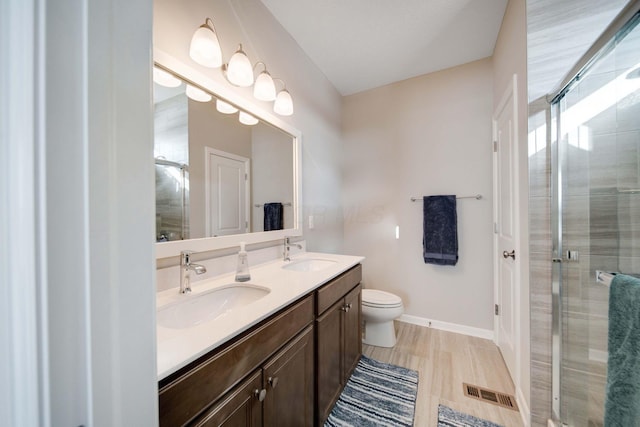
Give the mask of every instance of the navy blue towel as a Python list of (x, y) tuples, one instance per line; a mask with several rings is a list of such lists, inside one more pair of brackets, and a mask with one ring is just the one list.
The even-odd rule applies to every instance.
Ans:
[(423, 198), (423, 255), (425, 263), (454, 266), (458, 260), (457, 218), (456, 205), (456, 195), (443, 195), (441, 196), (427, 196)]
[(617, 274), (612, 281), (609, 293), (608, 354), (608, 361), (604, 423), (605, 427), (622, 426), (640, 426), (640, 279), (628, 275)]
[(282, 203), (276, 202), (272, 203), (264, 203), (264, 231), (283, 230), (283, 207)]

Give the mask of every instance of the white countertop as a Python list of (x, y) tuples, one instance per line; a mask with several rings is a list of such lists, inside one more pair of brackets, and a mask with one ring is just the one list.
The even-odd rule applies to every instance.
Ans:
[[(336, 263), (318, 271), (306, 272), (287, 270), (282, 268), (286, 263), (280, 259), (251, 267), (251, 257), (249, 253), (251, 280), (244, 284), (254, 284), (267, 287), (271, 290), (266, 296), (243, 307), (231, 311), (211, 321), (183, 329), (173, 329), (157, 325), (157, 369), (158, 381), (173, 373), (234, 337), (354, 266), (362, 262), (363, 257), (306, 252), (292, 256), (292, 262), (307, 258), (332, 260)], [(169, 304), (187, 298), (196, 298), (199, 294), (234, 282), (234, 273), (192, 283), (192, 293), (185, 295), (179, 294), (176, 288), (159, 292), (156, 299), (158, 311)]]

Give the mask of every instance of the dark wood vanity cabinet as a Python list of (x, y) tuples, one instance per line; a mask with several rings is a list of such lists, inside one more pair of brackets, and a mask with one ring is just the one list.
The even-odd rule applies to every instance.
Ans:
[(227, 394), (223, 400), (215, 405), (191, 424), (198, 427), (262, 427), (263, 423), (263, 418), (262, 403), (259, 396), (262, 391), (262, 371), (257, 371)]
[(316, 323), (316, 344), (317, 352), (316, 363), (317, 425), (321, 426), (325, 422), (357, 363), (362, 353), (361, 314), (361, 266), (358, 265), (317, 291)]
[(199, 427), (259, 427), (266, 426), (299, 427), (311, 426), (313, 421), (314, 401), (314, 380), (313, 371), (314, 349), (313, 344), (314, 340), (312, 326), (309, 326), (285, 347), (239, 385), (225, 395), (221, 402), (215, 404), (192, 424)]
[(362, 268), (358, 265), (234, 339), (159, 382), (160, 426), (289, 427), (309, 427), (323, 424), (361, 355), (360, 284)]
[[(289, 362), (298, 369), (300, 358), (309, 358), (306, 364), (308, 379), (298, 381), (309, 389), (297, 392), (306, 395), (313, 402), (313, 344), (314, 296), (309, 295), (228, 343), (224, 347), (215, 350), (161, 381), (159, 385), (159, 412), (160, 426), (167, 427), (190, 425), (222, 425), (236, 426), (236, 422), (249, 426), (256, 422), (260, 425), (264, 400), (271, 391), (266, 382), (269, 378), (263, 378), (265, 369), (269, 372), (279, 369), (278, 360), (281, 366)], [(274, 391), (283, 384), (283, 390), (290, 390), (291, 382), (280, 380)], [(261, 385), (257, 387), (250, 380), (258, 371)], [(293, 344), (302, 342), (303, 351)], [(276, 401), (274, 408), (283, 403)]]
[(263, 386), (267, 391), (264, 403), (264, 426), (295, 427), (309, 427), (313, 425), (315, 387), (314, 386), (314, 339), (313, 328), (310, 326), (281, 351), (267, 362), (263, 369)]

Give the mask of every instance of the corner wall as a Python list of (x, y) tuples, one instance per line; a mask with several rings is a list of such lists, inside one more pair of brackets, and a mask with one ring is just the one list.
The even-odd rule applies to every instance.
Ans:
[[(344, 173), (345, 249), (347, 253), (365, 256), (363, 282), (365, 287), (391, 291), (404, 300), (406, 314), (473, 331), (480, 335), (493, 334), (492, 231), (492, 157), (491, 146), (492, 66), (490, 58), (345, 97), (343, 105), (343, 135), (345, 143)], [(410, 202), (411, 196), (454, 194), (461, 196), (483, 194), (483, 200), (467, 199), (458, 200), (459, 261), (455, 268), (425, 264), (422, 255), (422, 202)], [(395, 226), (400, 226), (400, 239), (395, 238)]]

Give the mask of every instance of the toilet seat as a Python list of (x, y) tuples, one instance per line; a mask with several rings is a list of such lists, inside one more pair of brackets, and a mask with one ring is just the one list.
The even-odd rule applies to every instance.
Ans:
[(402, 302), (401, 298), (396, 295), (383, 291), (371, 289), (362, 289), (362, 305), (374, 308), (396, 308), (402, 306)]

